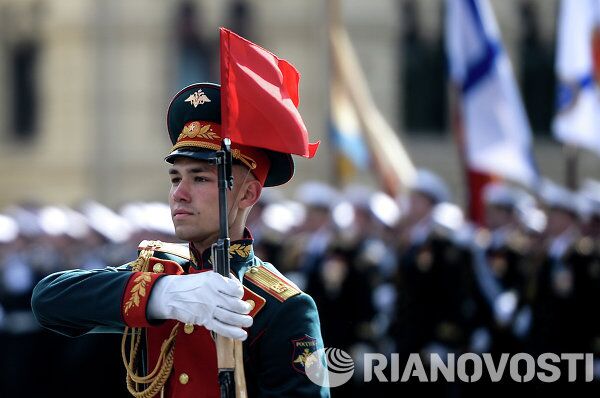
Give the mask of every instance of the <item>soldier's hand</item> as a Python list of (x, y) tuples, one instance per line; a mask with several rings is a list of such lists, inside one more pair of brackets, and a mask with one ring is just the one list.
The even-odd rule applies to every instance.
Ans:
[(242, 284), (235, 278), (225, 278), (215, 272), (204, 272), (197, 274), (163, 276), (153, 287), (148, 306), (148, 316), (153, 319), (171, 319), (203, 326), (223, 336), (244, 341), (247, 337), (247, 333), (243, 328), (251, 327), (253, 320), (248, 314), (251, 309), (250, 305), (241, 299), (244, 294)]

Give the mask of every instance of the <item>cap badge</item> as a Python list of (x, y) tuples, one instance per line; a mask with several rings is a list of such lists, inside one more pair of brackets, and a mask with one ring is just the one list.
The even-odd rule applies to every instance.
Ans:
[(206, 139), (215, 140), (220, 138), (211, 128), (211, 124), (207, 124), (202, 127), (199, 122), (195, 121), (185, 125), (181, 133), (178, 138), (178, 142), (179, 141), (184, 138), (188, 137), (192, 139), (198, 137)]
[(205, 103), (206, 102), (211, 102), (211, 101), (207, 96), (202, 90), (203, 89), (199, 89), (199, 90), (189, 96), (185, 101), (186, 102), (190, 102), (190, 104), (194, 106), (194, 108)]

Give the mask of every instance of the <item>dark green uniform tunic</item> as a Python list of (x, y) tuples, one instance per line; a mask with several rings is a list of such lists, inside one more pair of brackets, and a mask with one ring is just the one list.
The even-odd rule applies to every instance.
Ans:
[[(146, 334), (145, 354), (147, 369), (153, 369), (159, 355), (162, 342), (167, 338), (174, 326), (178, 327), (175, 345), (173, 369), (165, 387), (166, 397), (218, 397), (218, 391), (215, 343), (207, 329), (194, 325), (185, 325), (178, 321), (152, 322), (146, 318), (146, 307), (155, 282), (164, 275), (189, 273), (210, 272), (212, 268), (209, 249), (201, 255), (190, 255), (187, 246), (144, 241), (140, 246), (140, 259), (120, 267), (89, 271), (77, 270), (55, 273), (42, 280), (35, 288), (32, 298), (33, 312), (43, 326), (65, 335), (76, 336), (92, 332), (112, 331), (121, 332), (124, 327), (143, 327)], [(311, 382), (305, 373), (309, 354), (323, 347), (318, 313), (313, 299), (299, 290), (271, 265), (254, 256), (251, 238), (231, 243), (230, 256), (232, 273), (244, 282), (244, 300), (251, 300), (254, 322), (243, 345), (246, 381), (249, 397), (329, 397), (329, 390)], [(143, 271), (134, 271), (145, 258)]]

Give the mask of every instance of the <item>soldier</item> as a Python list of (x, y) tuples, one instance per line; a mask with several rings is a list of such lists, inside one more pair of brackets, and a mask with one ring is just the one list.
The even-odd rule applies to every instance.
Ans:
[[(480, 326), (475, 332), (472, 348), (477, 351), (506, 352), (518, 352), (519, 344), (512, 330), (515, 315), (522, 306), (527, 276), (527, 268), (528, 238), (519, 230), (518, 217), (518, 209), (522, 208), (524, 200), (534, 200), (527, 193), (503, 183), (492, 183), (485, 186), (483, 195), (485, 206), (485, 227), (478, 230), (473, 243), (473, 268), (476, 281), (476, 297), (479, 298), (477, 307), (479, 316), (475, 323)], [(483, 344), (486, 335), (489, 344)]]
[[(429, 363), (431, 354), (438, 354), (442, 360), (446, 360), (446, 354), (453, 352), (459, 354), (463, 349), (467, 336), (464, 308), (468, 266), (468, 253), (455, 239), (462, 223), (462, 213), (459, 208), (449, 203), (450, 193), (444, 181), (437, 175), (427, 170), (418, 170), (410, 194), (406, 216), (401, 220), (403, 227), (398, 255), (396, 317), (392, 330), (400, 358), (401, 368), (411, 353), (421, 354), (423, 363)], [(428, 387), (413, 380), (416, 384), (408, 383), (402, 386), (408, 395), (422, 393), (423, 391), (440, 396), (454, 396), (459, 393), (460, 386), (456, 384), (431, 383)]]
[(578, 242), (576, 253), (576, 262), (582, 266), (576, 271), (577, 291), (585, 323), (587, 345), (586, 352), (593, 352), (595, 356), (595, 378), (600, 380), (600, 320), (593, 315), (596, 310), (596, 305), (600, 299), (600, 181), (586, 179), (578, 193), (586, 205), (586, 215), (583, 231), (585, 236)]
[(583, 276), (580, 271), (587, 268), (587, 259), (582, 250), (588, 251), (585, 243), (582, 245), (579, 223), (580, 200), (574, 192), (547, 180), (542, 186), (540, 196), (547, 209), (548, 217), (546, 231), (545, 253), (541, 257), (537, 266), (531, 300), (532, 304), (532, 324), (528, 347), (535, 353), (546, 352), (584, 352), (582, 331), (586, 329), (580, 322), (584, 322), (580, 300), (581, 289), (584, 282)]
[[(309, 277), (307, 289), (315, 298), (323, 315), (324, 337), (327, 345), (341, 348), (352, 352), (352, 346), (358, 343), (373, 343), (373, 333), (371, 323), (375, 314), (371, 297), (375, 287), (377, 268), (380, 258), (384, 256), (377, 252), (374, 259), (368, 256), (368, 246), (374, 244), (373, 227), (368, 210), (358, 207), (365, 207), (353, 200), (354, 212), (352, 223), (356, 229), (353, 234), (342, 235), (342, 231), (327, 241), (319, 260), (319, 265)], [(378, 246), (383, 252), (385, 248), (381, 242)], [(352, 228), (345, 226), (345, 232)]]
[(600, 181), (590, 179), (586, 179), (579, 191), (580, 197), (586, 202), (587, 212), (588, 213), (585, 221), (584, 232), (585, 235), (599, 242), (600, 240)]
[[(5, 247), (4, 255), (0, 260), (0, 304), (4, 309), (3, 322), (0, 322), (0, 343), (3, 354), (0, 363), (0, 396), (42, 396), (46, 390), (57, 386), (54, 382), (56, 374), (54, 370), (64, 366), (65, 353), (60, 336), (44, 331), (37, 322), (31, 309), (30, 300), (32, 292), (37, 282), (50, 272), (60, 269), (64, 266), (64, 255), (56, 245), (58, 236), (51, 236), (49, 232), (56, 233), (62, 232), (60, 226), (48, 221), (44, 214), (48, 211), (35, 205), (12, 206), (7, 210), (11, 219), (15, 219), (18, 234)], [(39, 381), (33, 384), (27, 375), (31, 373), (39, 374)], [(50, 358), (49, 362), (40, 362), (39, 357)], [(97, 363), (102, 363), (102, 358), (98, 358)], [(110, 387), (102, 390), (109, 393)]]
[(440, 227), (433, 215), (435, 207), (449, 200), (450, 196), (445, 183), (438, 175), (426, 170), (419, 170), (414, 184), (411, 190), (409, 205), (404, 222), (403, 240), (399, 252), (396, 334), (397, 348), (401, 354), (436, 351), (441, 354), (459, 349), (464, 343), (466, 336), (462, 306), (467, 264), (465, 257), (466, 251), (455, 243), (449, 229)]
[(166, 159), (172, 165), (169, 171), (171, 182), (169, 203), (177, 237), (189, 242), (189, 246), (144, 240), (139, 247), (139, 259), (120, 267), (95, 270), (76, 270), (50, 275), (38, 284), (32, 297), (32, 305), (37, 318), (43, 326), (69, 336), (75, 336), (98, 331), (121, 331), (125, 328), (133, 328), (131, 349), (124, 349), (128, 333), (124, 334), (123, 357), (127, 370), (128, 389), (136, 397), (166, 396), (171, 397), (219, 397), (216, 348), (210, 331), (244, 341), (244, 366), (249, 397), (293, 396), (298, 397), (328, 396), (328, 390), (312, 383), (304, 373), (311, 364), (305, 360), (322, 345), (318, 313), (314, 301), (278, 272), (274, 266), (254, 256), (251, 232), (244, 227), (250, 208), (259, 200), (263, 187), (282, 185), (291, 179), (294, 166), (290, 155), (232, 143), (234, 187), (228, 194), (231, 242), (230, 253), (232, 278), (224, 278), (215, 272), (204, 272), (212, 269), (211, 246), (218, 237), (219, 223), (216, 167), (208, 162), (220, 147), (221, 99), (220, 86), (208, 83), (199, 83), (187, 87), (177, 94), (171, 102), (167, 116), (167, 126), (173, 147)]
[[(548, 352), (559, 353), (585, 353), (593, 351), (592, 342), (598, 331), (598, 322), (594, 316), (598, 291), (598, 276), (592, 261), (593, 245), (590, 238), (582, 236), (580, 227), (582, 219), (582, 210), (580, 197), (577, 193), (546, 180), (541, 186), (540, 197), (547, 210), (547, 222), (543, 252), (534, 263), (535, 273), (529, 293), (529, 305), (531, 309), (530, 329), (526, 342), (528, 350), (535, 355)], [(598, 388), (594, 383), (583, 383), (579, 377), (575, 383), (569, 383), (563, 375), (559, 382), (540, 386), (539, 393), (546, 394), (545, 388), (554, 393), (574, 393), (580, 396), (592, 396), (587, 390)], [(567, 364), (560, 364), (561, 374), (567, 374)], [(579, 364), (577, 371), (581, 373), (590, 370)]]
[(335, 189), (322, 182), (316, 181), (309, 181), (300, 185), (296, 192), (296, 199), (304, 206), (305, 214), (303, 222), (299, 226), (294, 235), (289, 237), (283, 247), (283, 255), (286, 265), (285, 273), (300, 286), (307, 286), (308, 282), (315, 274), (319, 272), (328, 246), (335, 236), (331, 216), (331, 211), (337, 200), (338, 195)]

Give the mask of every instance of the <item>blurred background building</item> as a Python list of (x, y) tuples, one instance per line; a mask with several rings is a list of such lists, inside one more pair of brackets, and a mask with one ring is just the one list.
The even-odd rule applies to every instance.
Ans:
[[(313, 138), (322, 140), (322, 148), (314, 162), (299, 161), (297, 182), (314, 177), (333, 182), (334, 175), (321, 173), (331, 165), (327, 135), (329, 70), (326, 3), (321, 1), (255, 0), (153, 2), (105, 0), (58, 1), (44, 0), (0, 0), (0, 164), (1, 206), (31, 198), (41, 202), (69, 204), (90, 197), (112, 206), (128, 200), (165, 200), (166, 168), (161, 159), (169, 148), (164, 119), (169, 100), (183, 84), (201, 80), (218, 80), (218, 26), (227, 26), (292, 62), (302, 72), (300, 108)], [(400, 136), (415, 165), (437, 170), (450, 182), (456, 198), (462, 198), (462, 174), (448, 122), (446, 66), (443, 39), (443, 1), (439, 0), (349, 0), (342, 2), (343, 17), (378, 108)], [(494, 0), (492, 4), (517, 77), (535, 136), (534, 150), (542, 173), (561, 182), (565, 174), (562, 149), (550, 135), (550, 125), (554, 111), (554, 48), (558, 2), (554, 0)], [(580, 175), (597, 175), (600, 168), (599, 158), (583, 153), (580, 159)]]

